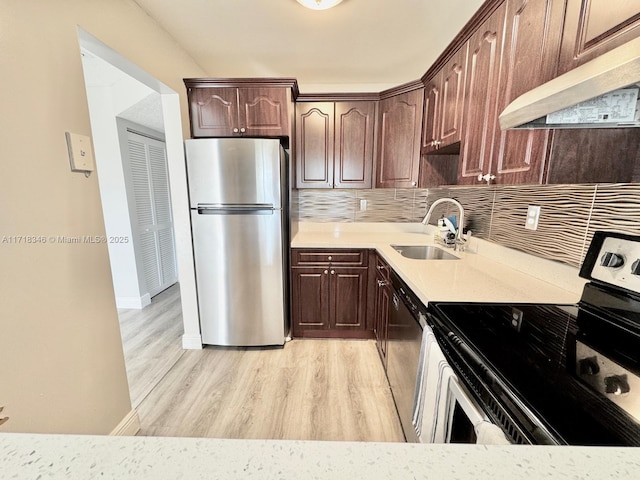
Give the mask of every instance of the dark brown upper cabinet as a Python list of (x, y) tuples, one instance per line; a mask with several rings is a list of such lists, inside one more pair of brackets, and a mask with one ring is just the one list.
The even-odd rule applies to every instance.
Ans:
[(379, 105), (379, 122), (378, 151), (376, 167), (376, 179), (375, 186), (379, 188), (412, 188), (418, 186), (423, 105), (424, 96), (423, 87), (382, 99)]
[(433, 153), (450, 145), (460, 142), (461, 138), (466, 67), (467, 69), (467, 51), (468, 45), (464, 45), (431, 80), (426, 81), (425, 89), (423, 128), (421, 154)]
[(505, 18), (505, 7), (504, 3), (489, 17), (471, 37), (468, 42), (468, 65), (465, 86), (465, 106), (463, 116), (463, 127), (459, 166), (458, 184), (476, 184), (482, 182), (478, 177), (490, 173), (492, 153), (492, 146), (496, 128), (497, 93)]
[(425, 83), (423, 114), (423, 123), (422, 136), (421, 153), (429, 153), (437, 150), (437, 144), (440, 140), (442, 95), (442, 71), (439, 71), (437, 74)]
[(344, 188), (372, 188), (372, 177), (376, 120), (376, 112), (377, 102), (369, 101), (367, 102), (336, 102), (335, 107), (335, 178), (335, 187)]
[(566, 10), (558, 73), (562, 74), (640, 35), (640, 0), (566, 0)]
[[(506, 21), (505, 34), (497, 93), (497, 116), (515, 99), (524, 93), (555, 77), (556, 71), (556, 61), (559, 52), (562, 27), (562, 4), (553, 0), (506, 0)], [(495, 183), (504, 184), (537, 184), (542, 183), (549, 150), (550, 130), (513, 130), (501, 131), (496, 118), (491, 167), (481, 172), (496, 175)]]
[(334, 144), (334, 123), (335, 115), (333, 102), (298, 102), (295, 107), (296, 113), (295, 129), (296, 133), (295, 153), (296, 161), (296, 188), (333, 188), (334, 176), (333, 160)]
[(288, 79), (282, 79), (283, 86), (271, 86), (280, 82), (276, 80), (266, 80), (262, 86), (259, 78), (240, 86), (234, 86), (232, 81), (222, 82), (217, 79), (185, 79), (188, 94), (192, 137), (227, 137), (240, 136), (263, 137), (289, 137), (291, 132), (290, 121), (291, 86), (286, 86)]
[(296, 188), (371, 188), (376, 117), (376, 101), (345, 101), (343, 102), (297, 102), (296, 107)]

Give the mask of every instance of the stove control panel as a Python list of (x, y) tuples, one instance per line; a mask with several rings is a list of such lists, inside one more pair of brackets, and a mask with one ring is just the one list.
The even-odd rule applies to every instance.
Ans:
[(610, 400), (636, 419), (640, 421), (640, 395), (636, 395), (640, 389), (640, 377), (622, 367), (604, 355), (578, 340), (576, 346), (576, 375), (594, 391)]
[[(605, 283), (614, 286), (635, 292), (640, 294), (640, 237), (634, 237), (626, 235), (602, 232), (596, 232), (581, 271), (581, 276), (585, 276)], [(590, 271), (585, 272), (588, 268)]]

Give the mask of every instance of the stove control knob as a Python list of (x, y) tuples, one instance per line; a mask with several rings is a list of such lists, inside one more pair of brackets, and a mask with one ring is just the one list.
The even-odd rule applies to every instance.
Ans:
[(631, 267), (631, 273), (635, 275), (640, 275), (640, 259), (638, 259), (634, 261)]
[(610, 252), (606, 252), (601, 259), (601, 265), (605, 267), (612, 268), (616, 268), (620, 267), (624, 265), (624, 258), (622, 255)]
[(587, 357), (582, 359), (578, 361), (579, 374), (587, 376), (597, 375), (600, 371), (600, 369), (596, 355), (591, 357)]
[(619, 395), (626, 394), (630, 392), (630, 387), (626, 373), (621, 375), (612, 375), (604, 378), (605, 386), (605, 393), (610, 394)]

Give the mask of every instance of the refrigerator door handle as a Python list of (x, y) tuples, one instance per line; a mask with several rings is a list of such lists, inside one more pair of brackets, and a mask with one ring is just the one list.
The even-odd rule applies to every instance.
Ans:
[(272, 204), (198, 204), (197, 209), (198, 214), (211, 215), (232, 215), (236, 214), (241, 215), (245, 214), (264, 215), (271, 215), (276, 210)]

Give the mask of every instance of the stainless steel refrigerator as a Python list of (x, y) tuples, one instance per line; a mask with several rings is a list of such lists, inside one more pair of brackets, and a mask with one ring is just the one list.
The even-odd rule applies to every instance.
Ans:
[(266, 139), (229, 138), (225, 139), (193, 139), (185, 142), (194, 253), (202, 342), (211, 345), (239, 346), (283, 345), (288, 331), (288, 248), (289, 242), (287, 157), (278, 140)]

